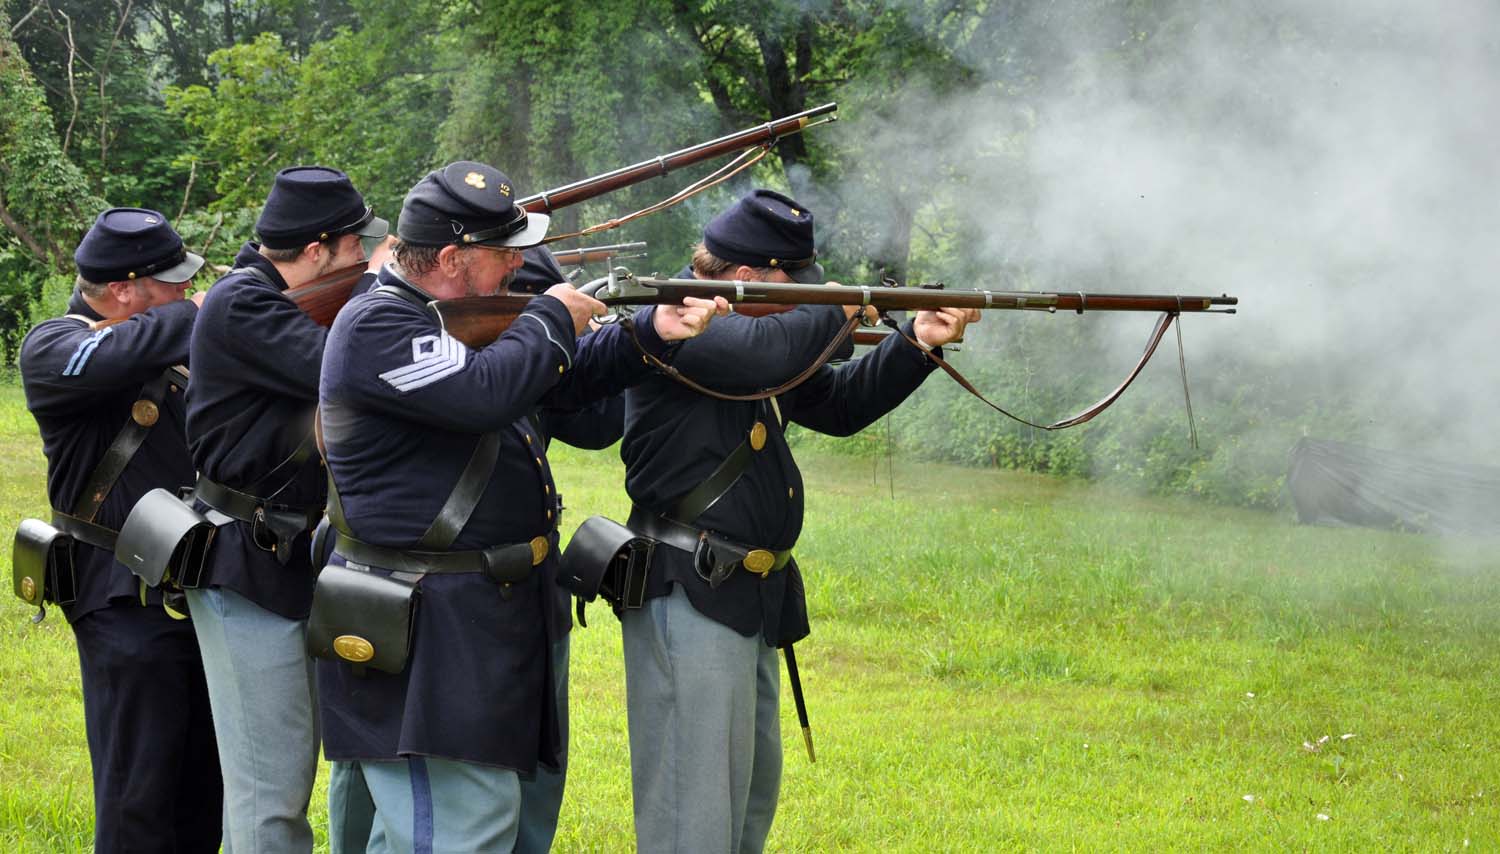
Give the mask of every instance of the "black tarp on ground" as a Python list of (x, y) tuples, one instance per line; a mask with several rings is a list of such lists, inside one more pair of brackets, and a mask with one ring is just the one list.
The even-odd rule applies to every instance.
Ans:
[(1412, 454), (1326, 440), (1302, 438), (1292, 450), (1287, 481), (1301, 523), (1340, 526), (1363, 526), (1447, 534), (1500, 535), (1500, 467), (1440, 461)]

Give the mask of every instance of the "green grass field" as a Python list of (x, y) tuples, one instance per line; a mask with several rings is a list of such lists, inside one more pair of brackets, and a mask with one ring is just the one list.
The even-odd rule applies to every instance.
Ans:
[[(1443, 541), (1393, 533), (1298, 528), (1282, 517), (1139, 497), (1044, 477), (897, 462), (895, 500), (867, 462), (822, 455), (806, 459), (809, 521), (798, 552), (809, 586), (814, 635), (798, 647), (818, 751), (816, 765), (803, 752), (789, 696), (784, 698), (785, 777), (771, 848), (778, 851), (1203, 850), (1496, 850), (1500, 842), (1500, 564), (1492, 543)], [(0, 847), (7, 851), (81, 850), (90, 844), (91, 798), (75, 652), (60, 613), (33, 627), (21, 602), (0, 608)], [(603, 607), (573, 639), (571, 772), (557, 851), (622, 851), (633, 846), (618, 626)], [(40, 444), (18, 390), (0, 387), (0, 527), (45, 510)], [(620, 464), (613, 454), (556, 450), (554, 460), (575, 524), (594, 512), (624, 517)], [(321, 776), (312, 818), (322, 838), (325, 813)]]

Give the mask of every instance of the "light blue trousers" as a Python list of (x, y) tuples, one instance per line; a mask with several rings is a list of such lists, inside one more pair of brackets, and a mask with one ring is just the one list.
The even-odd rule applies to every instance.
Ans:
[(375, 808), (367, 851), (371, 854), (510, 854), (516, 843), (521, 799), (519, 778), (515, 772), (481, 765), (431, 757), (416, 757), (392, 761), (340, 762), (345, 774), (362, 777)]
[(224, 782), (224, 816), (223, 853), (232, 854), (311, 852), (313, 837), (307, 814), (316, 772), (319, 740), (315, 670), (305, 648), (306, 621), (290, 620), (266, 610), (233, 591), (216, 588), (187, 590), (188, 602), (203, 661)]
[(519, 854), (542, 854), (550, 850), (557, 828), (565, 788), (569, 732), (568, 727), (568, 685), (570, 642), (570, 633), (553, 644), (553, 658), (555, 666), (555, 684), (561, 739), (560, 759), (562, 767), (556, 773), (539, 766), (534, 779), (521, 781), (521, 806), (517, 842), (514, 850)]
[(758, 636), (747, 638), (697, 612), (678, 587), (670, 596), (650, 599), (642, 609), (625, 611), (622, 623), (636, 839), (640, 854), (735, 854), (763, 852), (776, 809), (782, 766), (778, 704), (779, 668), (776, 652)]
[[(518, 854), (542, 854), (550, 850), (556, 831), (565, 784), (568, 735), (568, 708), (567, 691), (570, 637), (566, 634), (553, 648), (557, 684), (556, 688), (562, 740), (562, 769), (555, 773), (539, 767), (534, 781), (519, 781), (520, 797), (519, 819), (512, 850)], [(335, 762), (331, 764), (329, 791), (329, 837), (331, 854), (357, 854), (378, 850), (369, 846), (374, 818), (375, 808), (363, 770), (371, 763)]]

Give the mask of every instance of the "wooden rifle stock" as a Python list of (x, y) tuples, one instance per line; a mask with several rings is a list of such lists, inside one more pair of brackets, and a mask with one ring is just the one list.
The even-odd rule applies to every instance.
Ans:
[(355, 284), (367, 270), (366, 262), (359, 263), (335, 270), (286, 291), (285, 295), (318, 324), (326, 327), (331, 325), (339, 310), (350, 298)]
[(481, 349), (496, 340), (508, 327), (534, 297), (533, 295), (504, 292), (492, 296), (468, 297), (439, 301), (435, 305), (445, 332), (472, 349)]
[[(625, 167), (523, 198), (517, 203), (531, 213), (548, 213), (714, 158), (776, 141), (780, 137), (799, 132), (815, 124), (814, 118), (834, 113), (837, 109), (836, 102), (824, 105)], [(366, 265), (362, 263), (333, 271), (312, 281), (287, 290), (286, 295), (316, 322), (324, 326), (330, 326), (339, 309), (348, 301), (354, 285), (365, 271)]]

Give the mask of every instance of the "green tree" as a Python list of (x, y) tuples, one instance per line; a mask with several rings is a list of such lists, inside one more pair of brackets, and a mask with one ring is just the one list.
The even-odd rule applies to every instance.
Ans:
[(393, 217), (406, 190), (433, 163), (433, 128), (438, 125), (447, 101), (447, 75), (431, 64), (443, 49), (443, 31), (422, 14), (439, 8), (383, 7), (372, 5), (360, 30), (341, 29), (299, 57), (277, 33), (263, 33), (251, 41), (218, 51), (208, 57), (216, 78), (213, 84), (167, 88), (167, 107), (194, 133), (194, 148), (179, 157), (179, 162), (195, 160), (213, 176), (213, 209), (221, 211), (260, 205), (276, 171), (289, 165), (314, 162), (346, 170), (376, 208)]
[(37, 298), (49, 277), (67, 282), (73, 247), (96, 213), (106, 205), (93, 194), (82, 172), (65, 156), (53, 128), (51, 113), (38, 83), (10, 35), (11, 27), (8, 15), (0, 9), (0, 103), (6, 104), (7, 120), (0, 124), (0, 223), (5, 227), (0, 233), (0, 320), (9, 350), (18, 318), (24, 317), (31, 301)]

